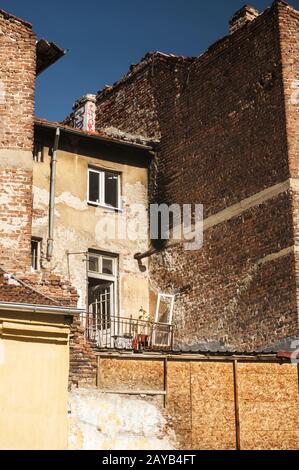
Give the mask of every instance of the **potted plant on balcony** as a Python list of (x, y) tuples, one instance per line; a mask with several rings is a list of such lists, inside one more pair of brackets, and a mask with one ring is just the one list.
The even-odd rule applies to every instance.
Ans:
[(141, 323), (140, 325), (139, 323), (138, 342), (138, 350), (142, 350), (148, 347), (150, 342), (149, 340), (149, 336), (148, 332), (149, 326), (146, 322), (150, 322), (150, 315), (141, 307), (139, 311), (139, 320)]

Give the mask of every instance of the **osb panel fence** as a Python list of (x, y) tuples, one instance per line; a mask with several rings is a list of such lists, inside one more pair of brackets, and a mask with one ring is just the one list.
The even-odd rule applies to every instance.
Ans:
[(298, 391), (298, 367), (287, 362), (281, 362), (274, 357), (264, 359), (240, 358), (234, 359), (200, 358), (196, 359), (185, 356), (160, 357), (144, 356), (137, 358), (133, 356), (107, 355), (98, 358), (98, 385), (101, 389), (114, 392), (121, 391), (125, 393), (147, 391), (149, 395), (161, 392), (161, 398), (176, 434), (179, 447), (183, 449), (216, 450), (269, 450), (284, 449), (295, 450), (299, 448)]

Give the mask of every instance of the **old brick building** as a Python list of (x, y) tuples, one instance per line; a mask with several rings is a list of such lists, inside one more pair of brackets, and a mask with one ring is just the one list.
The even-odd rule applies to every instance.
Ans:
[(188, 252), (181, 246), (160, 251), (150, 258), (151, 280), (162, 290), (177, 294), (175, 308), (176, 333), (179, 345), (184, 348), (239, 349), (275, 348), (283, 338), (292, 338), (298, 336), (298, 226), (298, 100), (295, 96), (299, 75), (299, 12), (282, 1), (275, 1), (272, 6), (260, 14), (249, 6), (236, 13), (230, 23), (230, 34), (214, 44), (200, 56), (195, 58), (175, 57), (157, 52), (148, 55), (116, 84), (99, 92), (97, 98), (97, 129), (116, 128), (160, 140), (156, 159), (152, 166), (153, 199), (170, 204), (203, 203), (205, 212), (204, 248), (200, 251)]
[[(297, 90), (298, 74), (298, 12), (284, 2), (277, 1), (261, 14), (247, 5), (236, 13), (230, 22), (230, 33), (198, 57), (180, 57), (157, 52), (148, 54), (117, 83), (100, 91), (96, 98), (91, 94), (78, 101), (73, 112), (63, 124), (34, 119), (34, 91), (36, 75), (60, 58), (64, 51), (54, 44), (43, 40), (37, 42), (29, 24), (6, 13), (1, 13), (1, 56), (2, 104), (0, 111), (5, 125), (1, 127), (1, 264), (4, 271), (18, 276), (19, 280), (58, 302), (75, 304), (78, 296), (81, 308), (87, 305), (88, 290), (86, 264), (92, 254), (93, 261), (115, 266), (108, 275), (114, 288), (115, 307), (111, 314), (137, 317), (140, 309), (153, 317), (158, 292), (174, 295), (175, 348), (214, 350), (246, 350), (279, 348), (282, 340), (289, 342), (298, 335), (297, 276), (297, 167), (298, 139), (296, 129), (298, 118)], [(107, 208), (116, 210), (119, 219), (133, 220), (130, 206), (137, 202), (147, 205), (149, 201), (170, 204), (204, 204), (204, 245), (202, 250), (186, 251), (183, 244), (169, 247), (154, 243), (149, 253), (150, 242), (146, 237), (140, 244), (101, 240), (95, 233), (97, 217), (107, 216)], [(112, 182), (113, 198), (124, 197), (124, 208), (115, 202), (105, 205), (105, 189), (91, 201), (88, 193), (91, 179)], [(51, 193), (51, 168), (56, 143), (59, 160), (56, 185)], [(55, 141), (55, 132), (61, 133), (60, 140)], [(78, 343), (84, 342), (83, 332)]]
[[(230, 33), (198, 57), (182, 57), (156, 52), (148, 54), (118, 82), (95, 95), (83, 95), (63, 123), (34, 118), (35, 77), (65, 54), (60, 47), (43, 39), (37, 41), (30, 24), (0, 9), (0, 345), (1, 397), (5, 426), (0, 429), (0, 448), (67, 448), (67, 377), (73, 385), (95, 385), (116, 395), (145, 395), (169, 414), (179, 448), (290, 448), (298, 448), (297, 413), (297, 368), (288, 363), (299, 355), (283, 351), (276, 355), (272, 351), (288, 348), (298, 335), (298, 253), (299, 181), (298, 177), (299, 56), (299, 12), (282, 1), (276, 1), (263, 14), (246, 5), (230, 20)], [(204, 244), (201, 250), (187, 251), (183, 242), (172, 245), (149, 239), (148, 203), (204, 204)], [(114, 219), (118, 225), (142, 226), (146, 235), (140, 239), (113, 236), (109, 223)], [(158, 317), (161, 293), (174, 309), (173, 315)], [(128, 435), (127, 422), (99, 408), (102, 421), (120, 422)], [(142, 214), (135, 212), (134, 204), (146, 207)], [(103, 221), (109, 226), (105, 237), (100, 229)], [(132, 407), (139, 419), (138, 407)]]

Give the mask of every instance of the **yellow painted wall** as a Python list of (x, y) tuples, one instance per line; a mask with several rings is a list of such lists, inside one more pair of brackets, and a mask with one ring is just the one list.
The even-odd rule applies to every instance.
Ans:
[(69, 325), (64, 316), (41, 314), (27, 314), (0, 313), (0, 450), (42, 450), (67, 449), (67, 415), (68, 393), (69, 350), (68, 346)]

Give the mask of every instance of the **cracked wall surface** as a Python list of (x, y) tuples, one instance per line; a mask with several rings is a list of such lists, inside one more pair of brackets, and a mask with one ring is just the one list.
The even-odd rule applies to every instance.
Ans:
[[(119, 259), (119, 315), (128, 317), (132, 315), (136, 317), (142, 306), (147, 312), (149, 308), (148, 291), (148, 272), (141, 272), (134, 257), (135, 253), (146, 251), (148, 247), (147, 218), (148, 191), (147, 168), (112, 162), (102, 159), (100, 153), (97, 159), (80, 154), (59, 150), (58, 155), (55, 210), (54, 253), (53, 259), (49, 265), (44, 259), (43, 264), (54, 272), (68, 276), (80, 295), (79, 305), (83, 308), (86, 304), (86, 265), (84, 255), (70, 255), (68, 268), (67, 253), (83, 253), (91, 249), (118, 255)], [(90, 206), (87, 200), (87, 185), (88, 165), (93, 165), (101, 169), (109, 169), (121, 173), (123, 210), (117, 213), (108, 209)], [(43, 251), (46, 246), (48, 223), (50, 162), (48, 149), (45, 149), (45, 162), (34, 164), (33, 191), (33, 235), (43, 239)], [(111, 228), (115, 220), (123, 226), (134, 231), (135, 226), (144, 227), (142, 240), (118, 239), (118, 230), (114, 234)], [(137, 218), (133, 206), (137, 204), (145, 208)]]
[(82, 389), (73, 390), (70, 394), (69, 405), (70, 409), (69, 420), (69, 450), (171, 450), (175, 448), (175, 434), (168, 428), (166, 420), (158, 406), (143, 399), (137, 399), (114, 395), (104, 394), (97, 388)]

